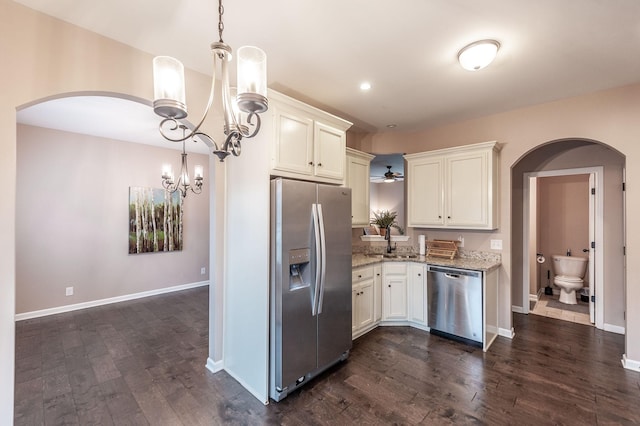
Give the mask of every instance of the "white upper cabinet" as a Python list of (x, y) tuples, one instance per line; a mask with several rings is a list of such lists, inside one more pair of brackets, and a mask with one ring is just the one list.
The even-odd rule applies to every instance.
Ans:
[(352, 227), (364, 227), (369, 226), (370, 222), (370, 163), (374, 156), (366, 153), (355, 150), (350, 148), (346, 148), (347, 155), (346, 160), (346, 186), (352, 189)]
[(498, 177), (498, 157), (499, 147), (495, 141), (416, 154), (404, 155), (407, 162), (407, 185), (408, 226), (413, 227), (471, 229), (496, 229), (498, 222), (497, 218), (498, 208), (497, 199)]
[(269, 97), (270, 107), (273, 111), (275, 133), (272, 146), (271, 175), (321, 182), (343, 184), (345, 172), (346, 130), (351, 126), (349, 122), (276, 92), (270, 91)]

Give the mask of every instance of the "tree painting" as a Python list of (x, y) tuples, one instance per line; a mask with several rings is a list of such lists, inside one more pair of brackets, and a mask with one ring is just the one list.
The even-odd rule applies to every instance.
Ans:
[(129, 196), (129, 254), (182, 250), (183, 244), (182, 238), (183, 234), (183, 217), (182, 198), (179, 192), (170, 193), (163, 189), (139, 187), (130, 187)]

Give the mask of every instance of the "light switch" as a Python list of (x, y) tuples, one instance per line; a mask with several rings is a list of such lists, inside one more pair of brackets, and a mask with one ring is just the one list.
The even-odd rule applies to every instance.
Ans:
[(491, 249), (496, 250), (502, 250), (502, 240), (493, 240), (493, 238), (490, 242), (490, 245)]

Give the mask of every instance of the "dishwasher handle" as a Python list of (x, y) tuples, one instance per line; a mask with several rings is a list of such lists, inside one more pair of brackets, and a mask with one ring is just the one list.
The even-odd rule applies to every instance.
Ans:
[(442, 267), (429, 265), (427, 270), (428, 272), (443, 273), (449, 278), (454, 278), (456, 279), (462, 276), (475, 277), (482, 277), (482, 271), (458, 269), (446, 267)]

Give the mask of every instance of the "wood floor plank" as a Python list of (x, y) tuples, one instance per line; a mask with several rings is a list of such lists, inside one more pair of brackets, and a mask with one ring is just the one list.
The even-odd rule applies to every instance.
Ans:
[(514, 314), (515, 339), (498, 338), (488, 352), (408, 327), (381, 327), (355, 340), (349, 359), (333, 367), (280, 402), (264, 406), (223, 370), (213, 375), (205, 367), (208, 354), (208, 288), (193, 289), (16, 323), (16, 363), (14, 423), (18, 425), (68, 424), (123, 425), (169, 424), (174, 425), (347, 425), (520, 424), (524, 425), (579, 424), (640, 424), (640, 373), (623, 369), (619, 363), (624, 349), (624, 337), (587, 326), (539, 316)]

